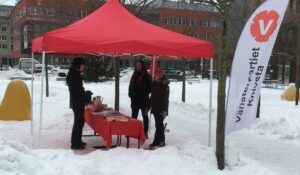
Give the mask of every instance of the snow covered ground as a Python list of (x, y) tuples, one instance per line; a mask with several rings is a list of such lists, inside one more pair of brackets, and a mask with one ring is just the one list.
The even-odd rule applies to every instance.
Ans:
[[(92, 146), (104, 144), (103, 140), (99, 137), (82, 138), (88, 143), (86, 150), (74, 151), (70, 149), (70, 138), (73, 121), (72, 111), (68, 108), (69, 102), (68, 90), (64, 82), (57, 82), (54, 77), (50, 77), (50, 97), (44, 99), (44, 109), (42, 127), (42, 136), (40, 146), (38, 136), (39, 122), (40, 88), (39, 77), (35, 77), (34, 86), (34, 106), (33, 135), (31, 135), (31, 121), (0, 121), (0, 174), (7, 175), (23, 174), (30, 175), (82, 175), (100, 175), (138, 174), (149, 175), (159, 174), (168, 175), (191, 175), (195, 174), (216, 175), (300, 175), (300, 107), (295, 106), (293, 102), (281, 101), (280, 96), (283, 90), (263, 88), (261, 94), (261, 118), (249, 128), (231, 134), (226, 137), (226, 170), (218, 171), (214, 150), (215, 145), (216, 109), (217, 81), (214, 81), (213, 90), (213, 106), (212, 147), (208, 147), (208, 122), (209, 82), (204, 80), (187, 83), (187, 92), (186, 103), (181, 103), (181, 82), (172, 82), (170, 86), (170, 111), (167, 120), (170, 132), (166, 133), (166, 147), (153, 151), (137, 149), (137, 141), (131, 141), (130, 149), (126, 149), (125, 139), (120, 147), (106, 151), (93, 149)], [(92, 83), (84, 84), (86, 90), (91, 90), (96, 95), (101, 95), (109, 106), (114, 106), (114, 82), (107, 82), (103, 83)], [(122, 77), (120, 91), (120, 102), (121, 112), (130, 115), (130, 101), (127, 95), (130, 73)], [(9, 81), (9, 76), (22, 75), (14, 69), (8, 72), (0, 72), (0, 99), (2, 99)], [(150, 139), (144, 144), (145, 148), (151, 143), (154, 133), (154, 120), (152, 116), (151, 121)], [(92, 129), (85, 124), (84, 134), (92, 134)], [(31, 81), (26, 81), (30, 90)]]

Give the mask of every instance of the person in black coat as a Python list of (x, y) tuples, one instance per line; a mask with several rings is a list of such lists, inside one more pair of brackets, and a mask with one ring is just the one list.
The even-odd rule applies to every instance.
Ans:
[(164, 124), (163, 122), (167, 115), (168, 115), (169, 97), (169, 81), (164, 74), (164, 73), (163, 69), (159, 68), (155, 71), (154, 81), (152, 82), (151, 91), (151, 95), (148, 106), (147, 110), (151, 108), (151, 114), (153, 114), (155, 119), (155, 125), (156, 129), (153, 142), (150, 144), (149, 148), (152, 149), (152, 148), (165, 146), (165, 141)]
[(149, 122), (148, 115), (145, 111), (146, 108), (149, 100), (149, 95), (151, 91), (151, 78), (146, 69), (145, 63), (142, 61), (137, 61), (135, 65), (135, 70), (131, 78), (129, 88), (129, 96), (131, 100), (132, 115), (132, 119), (133, 118), (137, 119), (139, 111), (140, 109), (143, 117), (143, 121), (145, 137), (148, 138), (148, 128)]
[(81, 74), (84, 70), (85, 66), (84, 60), (80, 57), (75, 57), (70, 68), (66, 79), (69, 90), (70, 96), (70, 107), (73, 111), (74, 115), (74, 122), (71, 139), (71, 149), (84, 149), (86, 144), (81, 140), (83, 127), (84, 125), (84, 117), (85, 95), (85, 91), (83, 85)]

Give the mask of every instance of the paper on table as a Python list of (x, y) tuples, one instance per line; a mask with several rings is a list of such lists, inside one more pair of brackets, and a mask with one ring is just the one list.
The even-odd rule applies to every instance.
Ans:
[(103, 117), (107, 117), (119, 115), (123, 115), (122, 114), (116, 111), (110, 110), (103, 110), (105, 111), (97, 112), (92, 112), (93, 115), (98, 115)]
[(127, 122), (128, 122), (128, 118), (123, 116), (109, 116), (111, 117), (106, 117), (106, 120), (110, 122), (112, 121)]

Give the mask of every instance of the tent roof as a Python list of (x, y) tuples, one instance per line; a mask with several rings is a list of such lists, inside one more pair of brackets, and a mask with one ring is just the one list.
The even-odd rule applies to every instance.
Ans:
[(198, 58), (202, 57), (209, 58), (213, 58), (213, 45), (210, 41), (200, 40), (170, 31), (145, 22), (139, 19), (126, 10), (120, 3), (119, 0), (108, 0), (108, 2), (91, 14), (84, 18), (66, 27), (44, 34), (43, 51), (50, 52), (54, 52), (68, 54), (117, 54), (144, 54), (163, 55), (189, 57)]
[(39, 37), (32, 40), (32, 52), (36, 53), (37, 52), (42, 52), (43, 50), (43, 37)]

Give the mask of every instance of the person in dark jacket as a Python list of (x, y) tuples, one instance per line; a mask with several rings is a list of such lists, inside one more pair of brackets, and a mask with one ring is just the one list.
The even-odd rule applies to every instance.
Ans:
[(153, 142), (149, 145), (150, 150), (152, 148), (165, 146), (165, 141), (164, 124), (163, 122), (167, 115), (168, 115), (169, 97), (169, 81), (164, 74), (164, 73), (163, 69), (159, 68), (155, 71), (154, 81), (152, 82), (150, 102), (148, 107), (151, 108), (151, 114), (153, 114), (155, 119), (155, 125), (156, 129)]
[(84, 70), (85, 66), (84, 60), (80, 57), (75, 57), (70, 68), (66, 79), (69, 90), (70, 96), (70, 107), (73, 111), (74, 115), (74, 122), (71, 139), (71, 149), (84, 149), (86, 144), (81, 140), (83, 127), (84, 125), (84, 117), (85, 95), (85, 91), (83, 85), (81, 74)]
[(149, 122), (148, 115), (145, 111), (146, 107), (149, 102), (149, 95), (151, 91), (151, 78), (146, 69), (145, 63), (142, 61), (137, 61), (135, 65), (135, 70), (131, 78), (129, 88), (129, 96), (131, 100), (132, 115), (132, 119), (133, 118), (137, 119), (139, 111), (140, 109), (142, 114), (143, 118), (144, 129), (145, 137), (148, 138), (148, 128)]

